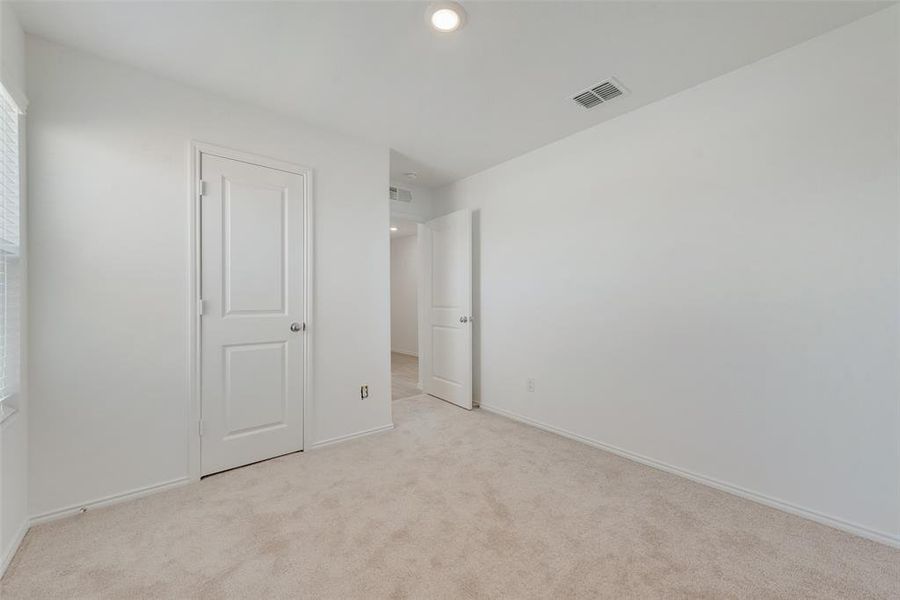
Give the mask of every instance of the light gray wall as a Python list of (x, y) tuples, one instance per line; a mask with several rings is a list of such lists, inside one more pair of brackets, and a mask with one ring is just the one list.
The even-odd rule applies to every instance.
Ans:
[[(28, 47), (30, 189), (33, 208), (30, 226), (32, 261), (32, 318), (31, 511), (37, 515), (186, 477), (188, 436), (196, 435), (188, 414), (189, 142), (193, 139), (309, 166), (314, 170), (315, 284), (312, 421), (313, 438), (306, 445), (391, 424), (389, 344), (389, 247), (388, 150), (315, 129), (298, 122), (220, 99), (173, 82), (29, 37)], [(370, 397), (361, 401), (358, 386), (368, 384)]]
[(414, 355), (418, 356), (418, 329), (417, 284), (418, 269), (417, 262), (417, 235), (412, 235), (391, 239), (391, 351)]
[[(463, 180), (441, 191), (438, 213), (469, 206), (476, 211), (476, 350), (479, 393), (482, 405), (602, 444), (883, 540), (900, 542), (900, 432), (898, 234), (900, 167), (898, 8), (894, 7), (816, 39)], [(535, 393), (525, 391), (528, 377), (536, 379)]]

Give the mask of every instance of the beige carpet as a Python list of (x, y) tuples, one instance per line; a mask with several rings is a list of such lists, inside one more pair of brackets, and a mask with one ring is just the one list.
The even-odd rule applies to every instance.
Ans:
[(421, 394), (421, 392), (418, 388), (418, 358), (413, 356), (392, 352), (391, 355), (392, 377), (392, 400), (402, 399)]
[(2, 583), (2, 600), (25, 598), (362, 598), (614, 598), (900, 598), (900, 552), (625, 460), (581, 444), (480, 411), (468, 412), (429, 397), (394, 402), (396, 430), (303, 454), (296, 454), (215, 476), (199, 483), (32, 529)]

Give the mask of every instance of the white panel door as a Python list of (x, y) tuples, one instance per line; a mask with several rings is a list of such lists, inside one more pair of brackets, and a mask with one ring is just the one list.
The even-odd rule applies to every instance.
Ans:
[(425, 329), (423, 337), (424, 352), (420, 350), (422, 381), (425, 393), (441, 398), (467, 409), (472, 409), (472, 240), (471, 211), (464, 209), (419, 225), (418, 230), (422, 277), (420, 288), (424, 313), (423, 318)]
[(201, 154), (201, 176), (206, 188), (201, 205), (201, 294), (204, 306), (201, 321), (201, 475), (209, 474), (303, 449), (304, 305), (304, 176), (207, 154)]

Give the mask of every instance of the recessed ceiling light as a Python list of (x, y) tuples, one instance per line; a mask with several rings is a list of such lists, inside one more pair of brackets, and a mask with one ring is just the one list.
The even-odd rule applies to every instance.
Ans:
[(398, 227), (392, 227), (394, 226), (390, 227), (390, 231), (393, 232), (394, 232), (398, 231)]
[(416, 172), (408, 172), (403, 175), (408, 179), (410, 180), (414, 180), (418, 177)]
[(440, 32), (452, 32), (458, 30), (465, 24), (466, 18), (466, 13), (462, 6), (456, 2), (440, 2), (429, 5), (426, 15), (428, 20), (433, 28)]

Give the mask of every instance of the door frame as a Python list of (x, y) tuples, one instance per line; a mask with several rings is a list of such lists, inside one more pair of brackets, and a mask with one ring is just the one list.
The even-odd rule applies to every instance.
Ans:
[(187, 461), (189, 480), (199, 481), (201, 477), (201, 453), (202, 449), (199, 425), (202, 414), (200, 309), (201, 253), (200, 178), (201, 156), (207, 154), (295, 174), (303, 176), (304, 195), (302, 212), (304, 220), (304, 277), (301, 283), (304, 302), (303, 322), (307, 325), (302, 341), (304, 350), (303, 373), (303, 396), (302, 409), (303, 421), (301, 450), (305, 449), (308, 440), (312, 439), (311, 427), (314, 403), (313, 392), (313, 362), (312, 355), (315, 327), (312, 321), (314, 296), (313, 289), (314, 248), (313, 205), (313, 172), (311, 168), (277, 159), (198, 141), (191, 140), (189, 146), (189, 180), (188, 184), (189, 230), (189, 250), (190, 264), (188, 280), (188, 389), (189, 404), (187, 415), (188, 438)]

